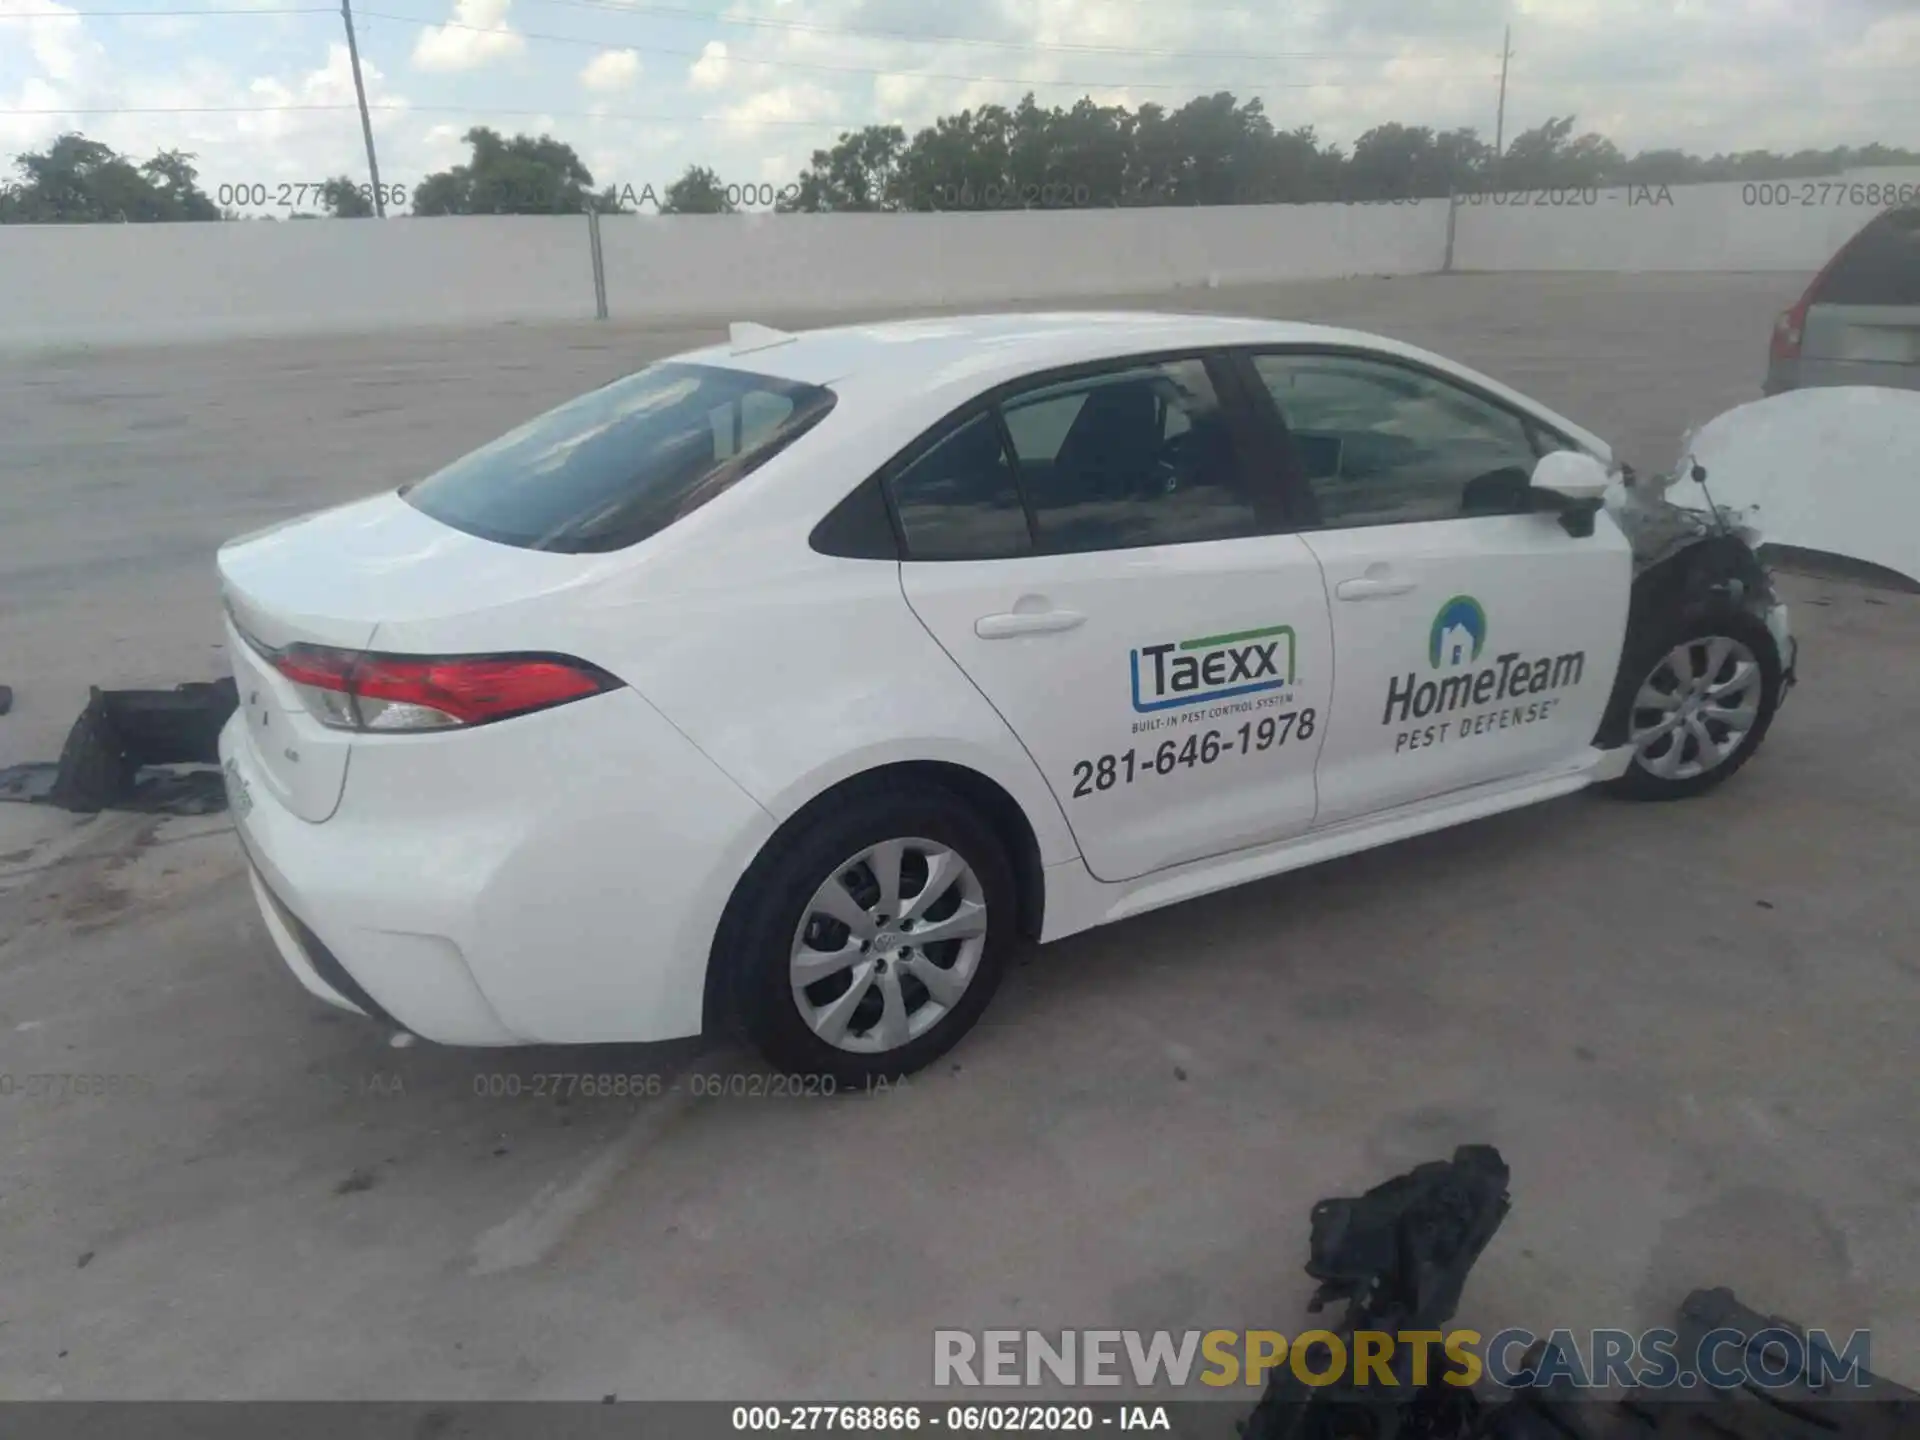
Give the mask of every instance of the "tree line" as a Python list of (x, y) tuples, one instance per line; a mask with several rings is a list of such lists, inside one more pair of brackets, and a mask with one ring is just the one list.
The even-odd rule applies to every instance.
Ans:
[[(424, 177), (409, 195), (413, 215), (603, 213), (723, 213), (765, 206), (788, 212), (897, 212), (990, 208), (1391, 201), (1475, 193), (1820, 177), (1859, 167), (1920, 164), (1920, 153), (1879, 144), (1793, 152), (1745, 151), (1703, 157), (1668, 148), (1626, 154), (1604, 135), (1576, 131), (1575, 116), (1555, 117), (1514, 137), (1499, 156), (1477, 131), (1388, 123), (1371, 128), (1348, 148), (1320, 140), (1313, 126), (1278, 129), (1260, 102), (1220, 92), (1169, 110), (1159, 105), (1042, 107), (1030, 94), (1014, 107), (988, 105), (943, 117), (909, 137), (902, 126), (874, 125), (844, 132), (787, 184), (731, 186), (711, 167), (693, 165), (667, 186), (599, 185), (574, 148), (548, 135), (508, 137), (484, 126), (466, 132), (467, 161)], [(240, 219), (237, 207), (201, 189), (193, 155), (167, 149), (140, 163), (76, 132), (16, 159), (17, 178), (0, 185), (0, 224)], [(369, 188), (344, 175), (297, 190), (317, 208), (291, 210), (288, 219), (361, 217), (374, 214)]]

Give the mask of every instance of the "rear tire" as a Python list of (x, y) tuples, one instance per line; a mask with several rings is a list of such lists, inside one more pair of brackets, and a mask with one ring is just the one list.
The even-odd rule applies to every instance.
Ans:
[(1782, 694), (1782, 663), (1773, 635), (1760, 619), (1734, 605), (1720, 602), (1650, 624), (1643, 635), (1630, 638), (1602, 732), (1603, 744), (1633, 746), (1634, 758), (1626, 773), (1606, 787), (1615, 795), (1636, 800), (1674, 800), (1701, 794), (1725, 782), (1753, 756), (1773, 721)]
[(937, 786), (916, 782), (865, 788), (835, 801), (771, 847), (750, 870), (734, 900), (715, 961), (728, 967), (735, 1017), (759, 1050), (782, 1071), (810, 1077), (831, 1077), (837, 1089), (859, 1089), (917, 1071), (945, 1053), (975, 1025), (997, 987), (1017, 931), (1016, 886), (1006, 853), (989, 825), (961, 798)]

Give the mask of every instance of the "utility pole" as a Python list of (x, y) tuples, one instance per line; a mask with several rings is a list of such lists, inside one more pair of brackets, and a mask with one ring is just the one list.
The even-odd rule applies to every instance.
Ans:
[[(1495, 160), (1499, 160), (1503, 156), (1504, 118), (1507, 90), (1509, 62), (1512, 57), (1511, 42), (1511, 24), (1505, 27), (1496, 127)], [(356, 65), (356, 81), (358, 73)]]
[(384, 218), (384, 202), (365, 91), (362, 76), (349, 0), (342, 0), (341, 9), (345, 27), (352, 71), (357, 97), (370, 174), (373, 202), (377, 218)]

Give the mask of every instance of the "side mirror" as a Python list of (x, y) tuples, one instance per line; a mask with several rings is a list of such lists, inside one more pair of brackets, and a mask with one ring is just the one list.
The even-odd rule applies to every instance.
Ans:
[(1533, 489), (1549, 491), (1567, 500), (1597, 500), (1603, 497), (1611, 482), (1610, 472), (1599, 460), (1583, 452), (1557, 451), (1546, 455), (1539, 460), (1532, 474), (1531, 485)]
[(1606, 466), (1592, 456), (1581, 452), (1557, 451), (1542, 457), (1534, 469), (1530, 483), (1531, 508), (1558, 514), (1562, 526), (1569, 535), (1582, 538), (1593, 534), (1595, 516), (1613, 479)]

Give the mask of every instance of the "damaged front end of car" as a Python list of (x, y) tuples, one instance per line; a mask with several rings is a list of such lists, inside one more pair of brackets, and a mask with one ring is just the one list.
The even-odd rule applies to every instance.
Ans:
[[(1655, 618), (1730, 604), (1764, 622), (1779, 651), (1783, 695), (1797, 680), (1797, 642), (1791, 630), (1788, 608), (1759, 552), (1764, 537), (1759, 506), (1732, 508), (1715, 503), (1709, 489), (1710, 475), (1694, 456), (1691, 432), (1673, 470), (1646, 477), (1623, 465), (1605, 500), (1606, 509), (1633, 547), (1634, 575), (1627, 633), (1640, 633)], [(1699, 488), (1702, 505), (1680, 504), (1670, 494), (1683, 484)]]

